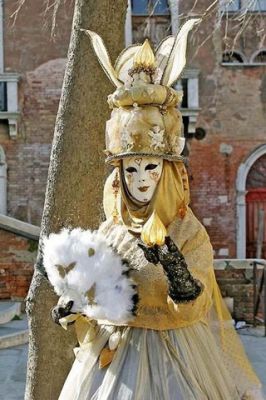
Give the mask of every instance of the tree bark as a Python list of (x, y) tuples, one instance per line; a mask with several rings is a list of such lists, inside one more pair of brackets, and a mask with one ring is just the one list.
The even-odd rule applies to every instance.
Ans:
[(83, 28), (95, 31), (102, 36), (113, 60), (123, 46), (124, 38), (124, 23), (127, 5), (127, 0), (76, 0), (68, 58), (60, 103), (56, 123), (49, 170), (38, 257), (33, 278), (27, 300), (30, 334), (27, 379), (25, 400), (56, 400), (73, 361), (73, 351), (76, 341), (72, 329), (66, 332), (51, 321), (50, 310), (57, 303), (57, 298), (43, 273), (41, 248), (43, 237), (64, 227), (97, 228), (102, 216), (102, 192), (105, 173), (103, 156), (105, 123), (109, 116), (106, 96), (114, 90), (98, 63), (91, 47), (89, 38), (79, 30)]

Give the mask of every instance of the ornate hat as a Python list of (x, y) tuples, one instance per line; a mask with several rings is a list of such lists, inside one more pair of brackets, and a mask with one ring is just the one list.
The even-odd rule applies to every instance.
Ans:
[(179, 77), (185, 65), (187, 38), (189, 32), (199, 19), (191, 19), (184, 24), (176, 38), (172, 36), (168, 37), (162, 41), (155, 53), (153, 51), (147, 38), (142, 45), (138, 44), (130, 46), (122, 51), (113, 67), (109, 56), (101, 37), (94, 32), (86, 30), (85, 31), (91, 39), (93, 47), (101, 65), (111, 81), (117, 88), (115, 92), (108, 97), (108, 103), (112, 111), (110, 120), (106, 123), (106, 148), (107, 162), (115, 164), (115, 160), (131, 157), (136, 155), (161, 157), (171, 161), (183, 160), (181, 155), (184, 145), (182, 117), (178, 107), (182, 99), (182, 92), (178, 92), (170, 87)]

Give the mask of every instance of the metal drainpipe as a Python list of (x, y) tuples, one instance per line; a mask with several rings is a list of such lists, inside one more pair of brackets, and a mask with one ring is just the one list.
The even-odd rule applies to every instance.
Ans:
[(172, 35), (176, 35), (179, 29), (179, 0), (168, 0), (168, 3), (171, 15), (171, 19)]
[(132, 15), (131, 4), (131, 0), (128, 0), (128, 4), (126, 16), (125, 27), (125, 43), (126, 47), (132, 44)]
[(7, 167), (5, 158), (5, 154), (3, 149), (0, 145), (0, 214), (6, 215), (7, 213)]
[(3, 4), (4, 4), (3, 0), (0, 0), (0, 73), (3, 73), (4, 71), (4, 32), (3, 19), (4, 13)]

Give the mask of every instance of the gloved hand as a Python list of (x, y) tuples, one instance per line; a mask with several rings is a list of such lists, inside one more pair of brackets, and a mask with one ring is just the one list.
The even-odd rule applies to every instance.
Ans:
[(62, 318), (67, 316), (73, 313), (72, 311), (71, 313), (72, 306), (73, 308), (74, 301), (71, 300), (67, 302), (66, 305), (60, 304), (59, 304), (52, 309), (51, 312), (51, 316), (53, 321), (57, 324), (59, 324), (59, 320)]
[(194, 300), (199, 296), (203, 289), (202, 283), (193, 278), (188, 269), (188, 267), (184, 257), (178, 248), (170, 237), (165, 237), (165, 245), (161, 246), (156, 245), (152, 247), (148, 247), (141, 243), (138, 244), (143, 251), (146, 259), (150, 262), (156, 264), (160, 263), (162, 266), (167, 277), (169, 285), (169, 295), (175, 303), (188, 302)]

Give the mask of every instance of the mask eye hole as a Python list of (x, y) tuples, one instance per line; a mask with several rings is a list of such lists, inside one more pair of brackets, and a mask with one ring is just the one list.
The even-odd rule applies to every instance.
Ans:
[(137, 172), (137, 169), (133, 167), (129, 167), (125, 169), (127, 170), (126, 171), (129, 173)]
[(155, 170), (153, 169), (157, 168), (158, 165), (156, 164), (148, 164), (145, 168), (145, 170)]

